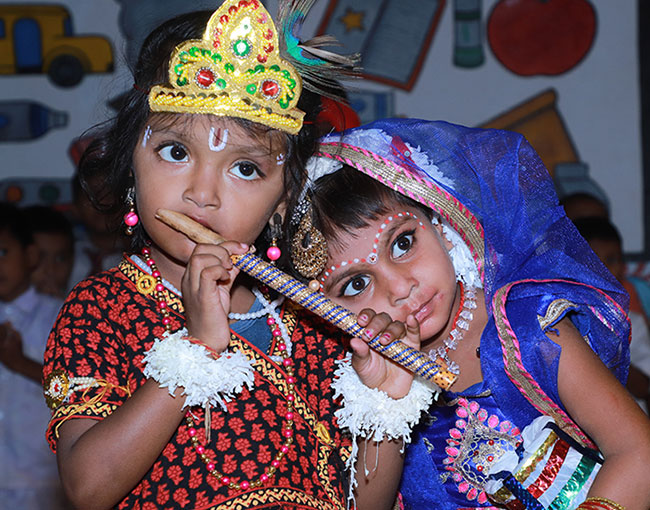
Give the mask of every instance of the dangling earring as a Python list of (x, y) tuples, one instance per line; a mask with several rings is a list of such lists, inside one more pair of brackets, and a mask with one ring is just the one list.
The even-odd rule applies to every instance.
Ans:
[(281, 251), (277, 244), (282, 235), (282, 218), (279, 213), (275, 213), (272, 218), (272, 221), (269, 226), (270, 228), (270, 234), (272, 239), (270, 247), (267, 249), (266, 254), (272, 265), (281, 257)]
[(312, 204), (308, 196), (304, 200), (307, 204), (299, 204), (299, 207), (306, 211), (300, 222), (299, 227), (292, 241), (291, 248), (291, 256), (293, 264), (298, 272), (306, 278), (314, 278), (322, 272), (326, 265), (328, 256), (327, 243), (321, 232), (312, 225)]
[(133, 228), (139, 223), (139, 218), (135, 211), (135, 191), (134, 187), (128, 188), (126, 199), (126, 203), (129, 208), (129, 212), (126, 213), (123, 218), (124, 222), (126, 225), (125, 233), (129, 236), (133, 234)]

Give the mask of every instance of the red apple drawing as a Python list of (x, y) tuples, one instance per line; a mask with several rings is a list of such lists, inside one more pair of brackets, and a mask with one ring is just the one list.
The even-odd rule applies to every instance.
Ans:
[(596, 12), (588, 0), (500, 0), (494, 6), (487, 22), (487, 35), (490, 46), (496, 58), (508, 69), (514, 73), (524, 76), (541, 75), (557, 75), (568, 71), (580, 62), (587, 53), (593, 42), (596, 30)]

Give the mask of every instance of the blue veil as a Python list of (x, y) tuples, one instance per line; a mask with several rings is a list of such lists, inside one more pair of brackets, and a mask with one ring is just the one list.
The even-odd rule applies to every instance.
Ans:
[[(569, 311), (575, 325), (594, 351), (620, 381), (625, 382), (629, 361), (629, 322), (627, 318), (628, 296), (578, 233), (560, 205), (549, 174), (538, 156), (522, 135), (506, 131), (469, 128), (444, 122), (412, 119), (387, 119), (324, 137), (316, 157), (345, 163), (433, 209), (463, 238), (474, 258), (483, 284), (492, 337), (481, 341), (481, 363), (485, 378), (493, 384), (508, 385), (511, 391), (507, 398), (519, 399), (523, 417), (530, 417), (533, 410), (552, 416), (558, 424), (583, 444), (592, 444), (565, 412), (560, 403), (555, 379), (560, 350), (551, 342), (523, 346), (523, 339), (540, 337), (539, 309), (559, 318)], [(536, 305), (530, 310), (531, 299)]]

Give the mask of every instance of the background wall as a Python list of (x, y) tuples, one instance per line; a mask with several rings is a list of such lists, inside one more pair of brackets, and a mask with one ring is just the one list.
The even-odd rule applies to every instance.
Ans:
[[(454, 36), (453, 0), (447, 0), (418, 78), (409, 92), (370, 80), (353, 84), (362, 93), (373, 92), (392, 100), (393, 114), (443, 120), (469, 125), (480, 125), (549, 88), (554, 89), (557, 95), (556, 109), (581, 161), (588, 165), (590, 174), (606, 191), (611, 201), (613, 222), (622, 230), (626, 252), (641, 252), (644, 247), (644, 220), (639, 73), (639, 59), (637, 43), (637, 1), (590, 0), (597, 13), (597, 31), (593, 45), (583, 60), (567, 73), (557, 76), (522, 77), (510, 72), (495, 57), (487, 43), (483, 40), (484, 64), (474, 69), (453, 66)], [(106, 102), (132, 86), (126, 62), (128, 47), (119, 28), (121, 4), (116, 0), (59, 0), (71, 10), (76, 34), (100, 34), (111, 40), (116, 65), (114, 74), (89, 74), (78, 86), (66, 89), (55, 86), (43, 75), (0, 75), (0, 100), (33, 100), (69, 114), (66, 127), (53, 129), (40, 138), (19, 142), (0, 142), (0, 178), (27, 177), (71, 177), (74, 168), (68, 152), (72, 140), (90, 126), (107, 118), (112, 113)], [(329, 6), (328, 1), (318, 0), (305, 27), (305, 34), (313, 35)], [(483, 22), (487, 19), (497, 0), (484, 0), (482, 7)], [(417, 9), (419, 0), (400, 0), (401, 9)], [(158, 0), (149, 19), (173, 2)], [(395, 67), (400, 65), (399, 50), (387, 56)], [(275, 0), (265, 2), (271, 12), (275, 12)], [(36, 4), (41, 2), (23, 0), (21, 4)], [(191, 5), (211, 4), (213, 2), (195, 2)], [(144, 25), (148, 20), (144, 17), (137, 21)], [(185, 7), (189, 2), (175, 2)]]

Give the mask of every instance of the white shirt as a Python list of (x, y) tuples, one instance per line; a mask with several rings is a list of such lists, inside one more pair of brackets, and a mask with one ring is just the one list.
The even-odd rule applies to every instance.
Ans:
[[(630, 361), (636, 368), (650, 378), (650, 334), (644, 318), (641, 314), (634, 312), (629, 313), (632, 335), (632, 339), (630, 343)], [(637, 402), (647, 414), (648, 412), (645, 402), (637, 399)]]
[[(42, 385), (10, 370), (0, 363), (0, 489), (34, 488), (58, 485), (58, 474), (55, 455), (50, 450), (45, 439), (45, 430), (51, 415), (43, 396)], [(36, 292), (34, 288), (30, 288), (12, 302), (0, 302), (0, 323), (9, 322), (21, 334), (24, 355), (42, 364), (47, 338), (63, 301), (59, 299)]]

